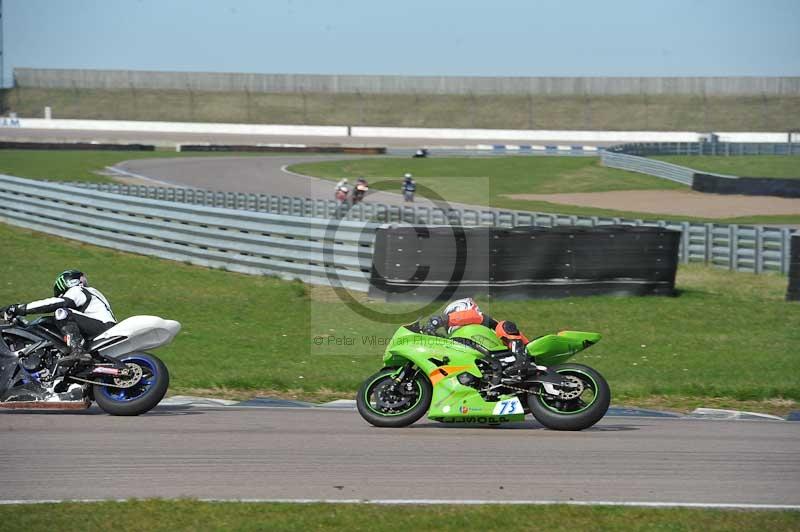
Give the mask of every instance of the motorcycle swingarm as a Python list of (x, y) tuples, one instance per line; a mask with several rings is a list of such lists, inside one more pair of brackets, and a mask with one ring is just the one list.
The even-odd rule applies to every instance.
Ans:
[(554, 387), (557, 386), (564, 388), (576, 388), (579, 386), (573, 382), (565, 381), (561, 375), (548, 369), (546, 373), (530, 377), (525, 380), (526, 384), (539, 384), (545, 394), (557, 396), (561, 393)]

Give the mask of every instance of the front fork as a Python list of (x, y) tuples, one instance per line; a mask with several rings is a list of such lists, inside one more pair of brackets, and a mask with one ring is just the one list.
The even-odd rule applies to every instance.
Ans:
[(409, 362), (400, 368), (391, 375), (393, 383), (388, 388), (389, 392), (405, 395), (413, 394), (413, 380), (420, 370), (419, 369), (415, 369), (413, 364)]

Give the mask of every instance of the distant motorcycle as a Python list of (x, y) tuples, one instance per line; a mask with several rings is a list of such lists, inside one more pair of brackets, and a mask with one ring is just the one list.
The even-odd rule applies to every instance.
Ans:
[(60, 360), (70, 352), (52, 316), (47, 316), (28, 322), (20, 317), (14, 317), (6, 324), (0, 325), (0, 408), (88, 408), (92, 401), (109, 414), (131, 416), (145, 413), (157, 405), (165, 395), (169, 384), (169, 371), (160, 359), (142, 351), (169, 344), (181, 329), (180, 323), (153, 316), (134, 316), (126, 319), (90, 340), (87, 350), (92, 356), (91, 362), (63, 367)]
[(346, 204), (347, 200), (350, 190), (348, 186), (344, 185), (337, 188), (335, 194), (335, 198), (337, 202), (340, 206)]
[(352, 204), (355, 205), (363, 200), (365, 196), (369, 189), (369, 188), (366, 182), (356, 183), (356, 185), (352, 195)]

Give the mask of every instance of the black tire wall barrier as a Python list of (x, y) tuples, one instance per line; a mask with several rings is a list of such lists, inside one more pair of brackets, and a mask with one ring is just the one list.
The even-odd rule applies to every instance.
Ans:
[(393, 301), (427, 301), (479, 295), (500, 299), (541, 299), (591, 295), (674, 295), (680, 236), (679, 231), (651, 227), (607, 226), (592, 228), (575, 227), (453, 228), (449, 227), (389, 226), (377, 230), (369, 296)]
[(800, 301), (800, 235), (793, 235), (791, 239), (790, 265), (788, 286), (786, 299), (790, 301)]
[(187, 145), (180, 145), (180, 151), (195, 152), (282, 152), (315, 153), (351, 154), (370, 155), (378, 155), (386, 153), (386, 147), (355, 147), (333, 146), (281, 146), (277, 145), (273, 146), (263, 145)]
[(692, 189), (696, 191), (720, 194), (735, 194), (765, 196), (774, 196), (790, 198), (800, 198), (800, 179), (786, 179), (749, 177), (727, 178), (695, 172), (692, 183)]
[(0, 143), (0, 149), (48, 150), (98, 150), (121, 151), (155, 151), (155, 145), (135, 144), (122, 144), (81, 142), (70, 143), (54, 142), (26, 142), (4, 141)]

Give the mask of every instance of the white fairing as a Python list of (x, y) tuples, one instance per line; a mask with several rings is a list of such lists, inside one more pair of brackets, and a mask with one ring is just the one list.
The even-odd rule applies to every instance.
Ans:
[(179, 322), (172, 320), (167, 320), (154, 316), (133, 316), (122, 321), (95, 338), (92, 343), (90, 350), (99, 352), (104, 355), (114, 357), (137, 351), (143, 351), (165, 345), (171, 342), (180, 330), (181, 326)]

